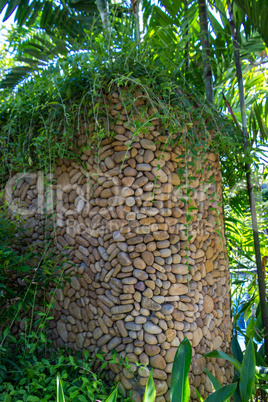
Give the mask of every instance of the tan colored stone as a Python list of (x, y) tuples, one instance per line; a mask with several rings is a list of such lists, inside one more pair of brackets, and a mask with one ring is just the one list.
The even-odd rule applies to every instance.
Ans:
[(57, 184), (60, 189), (67, 193), (70, 193), (72, 191), (72, 187), (70, 183), (70, 178), (68, 173), (66, 172), (64, 172), (58, 177)]
[(179, 296), (185, 294), (187, 294), (189, 290), (188, 287), (182, 284), (172, 284), (170, 288), (169, 289), (169, 295), (174, 296)]
[(195, 376), (198, 375), (202, 374), (204, 371), (205, 366), (206, 368), (206, 361), (205, 357), (200, 357), (192, 361), (192, 372)]
[(213, 269), (213, 261), (209, 260), (210, 261), (206, 261), (205, 264), (206, 272), (208, 273), (212, 271)]
[(162, 331), (160, 327), (155, 324), (154, 324), (150, 321), (149, 321), (145, 323), (144, 327), (145, 331), (149, 333), (150, 334), (160, 334)]
[(152, 345), (156, 345), (158, 342), (158, 341), (155, 335), (150, 334), (146, 332), (145, 331), (144, 338), (145, 342), (148, 344)]
[(132, 309), (133, 311), (134, 306), (131, 304), (125, 304), (127, 305), (115, 306), (111, 309), (111, 313), (114, 314), (120, 314), (130, 312)]
[(165, 174), (164, 170), (157, 168), (159, 167), (154, 167), (152, 170), (152, 172), (157, 179), (162, 183), (166, 183), (168, 181), (168, 177), (166, 173)]
[(175, 320), (179, 322), (183, 321), (185, 317), (182, 311), (179, 310), (181, 309), (175, 309), (172, 314), (172, 316), (174, 319)]
[(214, 308), (214, 304), (213, 299), (209, 296), (207, 294), (204, 298), (203, 303), (203, 307), (206, 314), (208, 314), (212, 312)]
[(146, 268), (146, 264), (143, 260), (142, 258), (135, 258), (133, 261), (133, 263), (134, 267), (138, 269), (143, 270)]
[[(153, 296), (153, 291), (149, 288), (148, 288), (143, 292), (143, 296), (146, 298), (147, 298), (151, 299)], [(145, 308), (147, 307), (142, 306)]]
[(154, 158), (154, 153), (150, 150), (147, 149), (144, 154), (144, 157), (143, 158), (145, 163), (150, 163)]
[(135, 277), (141, 281), (146, 281), (148, 279), (148, 275), (144, 270), (134, 269), (133, 273), (134, 277)]
[(123, 252), (119, 252), (117, 255), (118, 260), (121, 265), (123, 266), (127, 266), (131, 265), (131, 261), (127, 253)]
[(155, 385), (156, 393), (157, 399), (156, 397), (156, 402), (164, 402), (166, 399), (161, 395), (163, 395), (167, 392), (168, 388), (167, 382), (165, 381), (155, 380)]
[(199, 328), (193, 332), (192, 346), (195, 347), (199, 344), (203, 336), (203, 334), (201, 328)]
[(126, 378), (123, 374), (122, 372), (120, 375), (120, 379), (122, 384), (124, 388), (124, 389), (128, 390), (132, 389), (132, 385), (129, 379)]
[(142, 258), (146, 264), (147, 265), (152, 266), (154, 262), (154, 257), (153, 253), (152, 253), (148, 251), (144, 251), (142, 254)]
[(209, 259), (213, 256), (214, 252), (213, 246), (212, 248), (210, 245), (206, 251), (206, 258)]
[(119, 151), (121, 152), (116, 152), (114, 155), (114, 160), (117, 164), (122, 162), (123, 161), (128, 160), (130, 156), (128, 151)]
[(144, 349), (145, 347), (145, 352), (148, 356), (152, 357), (159, 354), (160, 352), (160, 347), (157, 345), (151, 345), (145, 344)]
[(143, 308), (154, 311), (158, 311), (161, 310), (161, 305), (157, 303), (151, 299), (147, 298), (148, 297), (144, 297), (142, 298), (142, 302), (141, 304)]
[(151, 366), (157, 369), (164, 370), (166, 367), (166, 363), (164, 358), (159, 354), (154, 356), (153, 355), (150, 359), (150, 362)]
[(145, 139), (141, 139), (141, 145), (144, 149), (148, 149), (149, 150), (154, 151), (156, 150), (156, 146), (151, 140)]
[(168, 329), (165, 333), (167, 341), (167, 342), (171, 342), (176, 336), (176, 330), (170, 329)]
[(166, 363), (171, 363), (175, 360), (174, 359), (177, 349), (176, 347), (172, 347), (166, 352), (165, 359)]
[(153, 378), (155, 379), (162, 380), (166, 380), (167, 378), (167, 374), (164, 370), (160, 370), (155, 368), (153, 371)]
[(127, 176), (132, 178), (136, 176), (137, 174), (137, 170), (130, 167), (126, 167), (124, 170), (124, 176)]
[(135, 179), (134, 177), (125, 177), (122, 179), (122, 183), (125, 187), (126, 186), (130, 187), (133, 183)]
[(156, 231), (158, 232), (154, 232), (153, 235), (153, 236), (156, 241), (160, 241), (165, 240), (169, 238), (169, 234), (165, 231)]
[(180, 184), (180, 179), (178, 174), (176, 173), (171, 173), (169, 177), (169, 180), (172, 185), (177, 186)]
[(139, 163), (138, 165), (137, 163), (136, 169), (139, 171), (146, 172), (151, 171), (152, 168), (150, 164), (144, 163)]
[(212, 344), (212, 348), (213, 350), (217, 350), (221, 347), (222, 343), (222, 338), (221, 336), (217, 336), (213, 339)]

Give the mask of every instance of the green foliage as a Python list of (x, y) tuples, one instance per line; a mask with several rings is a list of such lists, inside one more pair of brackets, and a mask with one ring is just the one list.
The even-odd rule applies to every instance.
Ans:
[(118, 390), (116, 387), (115, 389), (108, 397), (106, 401), (107, 402), (116, 402), (117, 398)]
[(229, 401), (236, 389), (237, 385), (235, 382), (234, 384), (232, 384), (226, 385), (220, 388), (216, 391), (210, 395), (204, 400), (207, 402), (216, 402), (220, 401), (222, 402)]
[[(107, 113), (103, 104), (103, 91), (109, 88), (128, 87), (127, 96), (123, 103), (128, 111), (134, 100), (130, 89), (144, 91), (149, 103), (159, 110), (154, 117), (161, 118), (169, 136), (177, 134), (177, 143), (182, 140), (183, 129), (187, 129), (187, 139), (189, 146), (196, 154), (205, 152), (211, 145), (223, 155), (229, 155), (228, 162), (231, 168), (231, 155), (236, 155), (238, 140), (231, 124), (207, 105), (196, 92), (185, 83), (181, 82), (161, 65), (156, 66), (149, 57), (152, 49), (150, 44), (141, 45), (138, 53), (134, 41), (125, 37), (115, 37), (112, 49), (107, 54), (105, 38), (98, 36), (92, 37), (88, 31), (88, 40), (93, 42), (92, 51), (71, 56), (52, 66), (40, 76), (35, 76), (15, 92), (3, 92), (6, 101), (0, 104), (0, 125), (1, 129), (0, 152), (3, 162), (1, 166), (1, 176), (4, 178), (13, 171), (32, 170), (42, 169), (46, 172), (51, 171), (57, 157), (78, 160), (81, 152), (75, 146), (75, 136), (83, 123), (95, 124), (96, 143), (104, 136), (114, 135), (104, 127), (103, 120)], [(214, 140), (212, 145), (204, 140), (210, 136), (210, 130), (214, 130)], [(139, 122), (135, 121), (135, 135), (146, 127), (139, 127)], [(144, 116), (148, 116), (148, 110), (144, 110)], [(236, 158), (233, 162), (237, 165)]]
[(255, 370), (256, 372), (255, 363), (255, 353), (252, 340), (250, 340), (246, 349), (242, 364), (240, 376), (239, 388), (242, 402), (247, 402), (251, 397), (253, 392), (255, 379)]
[(205, 368), (204, 369), (204, 370), (211, 382), (215, 391), (219, 390), (221, 387), (221, 385), (217, 379)]
[(57, 393), (56, 402), (65, 402), (65, 398), (63, 388), (62, 381), (58, 373), (57, 378)]
[(11, 335), (6, 338), (0, 349), (1, 362), (0, 375), (0, 391), (2, 400), (9, 397), (16, 402), (23, 401), (49, 401), (57, 398), (58, 402), (68, 401), (79, 402), (97, 401), (95, 399), (105, 400), (110, 392), (109, 384), (103, 381), (103, 371), (96, 374), (93, 370), (94, 360), (90, 359), (87, 352), (82, 356), (73, 356), (70, 352), (60, 351), (54, 351), (52, 344), (45, 336), (40, 340), (39, 331), (37, 327), (37, 331), (32, 330), (27, 333), (22, 332), (19, 338), (15, 338)]
[(150, 402), (155, 400), (156, 396), (156, 392), (154, 383), (153, 378), (152, 372), (151, 372), (148, 378), (147, 382), (143, 399), (143, 402)]
[[(247, 31), (247, 35), (251, 35), (256, 29), (262, 37), (268, 47), (268, 16), (267, 18), (268, 12), (268, 5), (266, 0), (235, 0), (235, 1), (243, 13), (243, 22)], [(246, 22), (247, 18), (250, 24)]]
[(170, 394), (171, 402), (188, 402), (190, 397), (190, 388), (188, 376), (190, 366), (192, 357), (192, 349), (189, 341), (186, 337), (180, 344), (178, 348), (175, 356), (172, 370)]
[[(190, 398), (190, 391), (188, 375), (192, 356), (192, 348), (189, 341), (186, 337), (180, 344), (175, 355), (172, 371), (171, 382), (171, 391), (170, 398), (171, 402), (181, 402), (183, 401), (188, 402)], [(220, 401), (222, 402), (229, 401), (236, 389), (237, 383), (221, 386), (220, 384), (214, 376), (206, 370), (207, 373), (216, 391), (210, 395), (205, 400), (205, 402), (216, 402)], [(146, 392), (143, 402), (155, 402), (155, 396), (152, 391), (152, 395)], [(146, 389), (154, 390), (152, 375), (151, 373), (147, 382)], [(196, 391), (200, 401), (204, 400)], [(245, 355), (245, 364), (249, 362), (247, 357)], [(221, 353), (219, 352), (210, 352), (213, 353)]]
[[(252, 396), (254, 396), (257, 388), (262, 388), (262, 386), (256, 365), (256, 360), (260, 358), (259, 354), (256, 349), (253, 340), (249, 339), (244, 355), (242, 353), (239, 345), (236, 339), (232, 341), (233, 353), (236, 358), (228, 355), (223, 352), (219, 351), (214, 351), (207, 354), (205, 356), (225, 359), (231, 362), (235, 368), (235, 376), (234, 381), (238, 382), (238, 386), (234, 395), (235, 401), (247, 402), (251, 400)], [(262, 380), (267, 380), (268, 378), (264, 373)]]

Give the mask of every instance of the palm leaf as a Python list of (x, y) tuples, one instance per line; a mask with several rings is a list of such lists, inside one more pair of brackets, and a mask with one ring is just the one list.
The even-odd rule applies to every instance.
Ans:
[(233, 384), (227, 385), (220, 388), (216, 391), (207, 397), (204, 402), (226, 402), (234, 393), (236, 389), (237, 385), (237, 383), (235, 383)]

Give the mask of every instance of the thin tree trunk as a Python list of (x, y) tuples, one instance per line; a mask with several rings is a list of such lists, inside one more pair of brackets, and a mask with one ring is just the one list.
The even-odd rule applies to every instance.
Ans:
[[(245, 169), (247, 184), (251, 215), (256, 261), (259, 292), (260, 303), (263, 327), (264, 327), (265, 356), (268, 357), (268, 314), (266, 294), (264, 276), (262, 268), (262, 264), (259, 239), (257, 219), (256, 212), (255, 199), (252, 182), (251, 167), (250, 163), (245, 163)], [(241, 111), (242, 125), (243, 138), (245, 155), (247, 156), (248, 152), (248, 138), (247, 123), (244, 88), (241, 63), (240, 57), (238, 37), (235, 24), (232, 5), (230, 0), (227, 0), (228, 7), (230, 18), (230, 25), (233, 38), (234, 54), (236, 67), (239, 92), (240, 107)]]
[(138, 1), (133, 2), (133, 7), (135, 23), (135, 39), (137, 47), (139, 50), (140, 44), (140, 14), (139, 12), (140, 0), (136, 0)]
[(107, 35), (109, 33), (110, 29), (108, 13), (108, 5), (107, 0), (96, 0), (97, 7), (100, 13), (101, 18), (103, 26), (106, 32), (104, 33)]
[(200, 27), (201, 33), (202, 56), (203, 62), (204, 79), (206, 96), (207, 100), (211, 103), (215, 102), (214, 101), (213, 91), (212, 76), (212, 71), (210, 57), (211, 59), (210, 52), (209, 36), (208, 29), (208, 22), (207, 9), (206, 0), (198, 0), (199, 8)]
[[(187, 40), (185, 47), (185, 68), (186, 74), (189, 70), (190, 65), (189, 50), (189, 40)], [(184, 13), (186, 13), (188, 9), (188, 0), (184, 0)], [(186, 38), (187, 37), (189, 33), (189, 25), (187, 21), (185, 33)], [(187, 20), (188, 21), (188, 17)]]

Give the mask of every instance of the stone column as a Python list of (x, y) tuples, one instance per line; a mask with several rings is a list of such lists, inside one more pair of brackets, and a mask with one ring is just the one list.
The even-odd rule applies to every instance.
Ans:
[[(117, 134), (112, 138), (102, 139), (99, 149), (85, 149), (81, 159), (86, 163), (83, 167), (68, 160), (60, 161), (56, 171), (56, 176), (60, 198), (56, 208), (58, 221), (57, 240), (60, 247), (70, 246), (69, 257), (77, 265), (71, 272), (71, 284), (64, 289), (64, 299), (57, 302), (62, 311), (54, 332), (57, 346), (65, 344), (75, 349), (87, 349), (94, 355), (100, 349), (109, 357), (114, 349), (121, 357), (130, 360), (132, 373), (118, 366), (110, 365), (110, 378), (120, 381), (125, 390), (134, 389), (134, 401), (140, 401), (151, 367), (153, 369), (158, 402), (169, 401), (169, 389), (173, 359), (177, 348), (182, 339), (187, 336), (193, 347), (193, 358), (190, 377), (192, 396), (195, 400), (195, 386), (203, 397), (213, 390), (203, 370), (205, 366), (224, 384), (231, 379), (232, 369), (223, 361), (208, 361), (202, 355), (217, 348), (229, 353), (231, 337), (228, 260), (226, 252), (221, 201), (221, 179), (218, 157), (211, 151), (199, 156), (198, 171), (190, 162), (192, 157), (179, 158), (185, 152), (182, 145), (171, 146), (167, 136), (162, 133), (160, 119), (152, 119), (145, 134), (134, 135), (122, 113), (112, 128)], [(84, 134), (77, 140), (82, 150), (88, 139)], [(135, 361), (148, 366), (143, 371), (135, 366)], [(180, 175), (177, 170), (185, 167), (185, 172)]]

